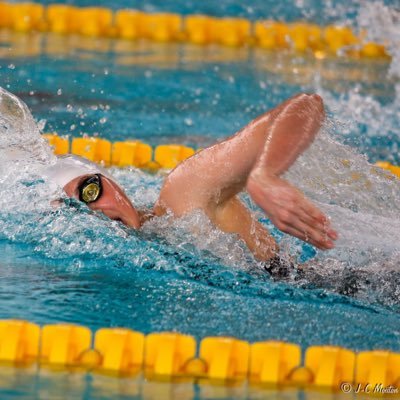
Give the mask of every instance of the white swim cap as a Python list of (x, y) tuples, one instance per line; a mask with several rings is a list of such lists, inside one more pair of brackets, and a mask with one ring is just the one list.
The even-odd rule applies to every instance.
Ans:
[(96, 174), (101, 174), (115, 181), (104, 168), (84, 158), (74, 155), (66, 155), (58, 157), (58, 158), (56, 163), (47, 167), (44, 171), (45, 176), (63, 188), (74, 179), (80, 176)]

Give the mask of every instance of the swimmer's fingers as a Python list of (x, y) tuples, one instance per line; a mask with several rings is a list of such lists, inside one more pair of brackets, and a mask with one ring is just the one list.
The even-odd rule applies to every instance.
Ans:
[(323, 250), (327, 250), (333, 248), (334, 246), (333, 242), (330, 240), (324, 231), (320, 231), (314, 228), (313, 225), (309, 225), (305, 223), (300, 219), (298, 215), (291, 215), (291, 218), (286, 218), (284, 223), (280, 220), (275, 220), (275, 218), (270, 218), (275, 225), (275, 226), (283, 232), (287, 233), (315, 246), (316, 247)]
[(288, 226), (285, 232), (300, 239), (307, 243), (311, 244), (319, 249), (324, 250), (329, 250), (335, 247), (334, 243), (330, 240), (324, 235), (322, 235), (318, 232), (310, 230), (307, 231), (305, 226), (304, 229), (306, 230), (301, 230), (291, 226)]
[(301, 210), (298, 214), (300, 219), (304, 224), (308, 226), (308, 230), (312, 230), (328, 237), (332, 240), (336, 240), (338, 236), (335, 230), (333, 230), (330, 226), (329, 222), (328, 222), (324, 224), (320, 222), (316, 219), (312, 217), (308, 214)]
[(300, 209), (309, 216), (320, 223), (324, 224), (328, 222), (329, 221), (327, 217), (310, 201), (305, 197), (304, 197), (300, 204)]
[(302, 221), (306, 224), (318, 231), (327, 235), (331, 240), (336, 240), (338, 235), (337, 235), (336, 231), (331, 228), (329, 218), (322, 213), (316, 206), (306, 199), (302, 203), (299, 208), (299, 216)]
[(282, 231), (298, 238), (322, 250), (326, 250), (334, 248), (334, 243), (323, 233), (298, 220), (295, 224), (289, 224), (283, 227)]

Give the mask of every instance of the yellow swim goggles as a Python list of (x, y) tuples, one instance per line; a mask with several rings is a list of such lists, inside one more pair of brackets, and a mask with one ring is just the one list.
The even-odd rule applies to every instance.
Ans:
[(92, 203), (96, 201), (101, 197), (103, 190), (102, 182), (100, 174), (96, 174), (87, 178), (80, 184), (78, 188), (79, 194), (79, 200), (87, 204)]

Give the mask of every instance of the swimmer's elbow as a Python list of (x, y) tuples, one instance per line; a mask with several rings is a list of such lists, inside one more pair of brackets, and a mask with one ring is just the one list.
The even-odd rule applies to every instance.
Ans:
[(322, 120), (325, 116), (325, 111), (324, 102), (321, 96), (315, 93), (301, 93), (293, 98), (293, 101), (301, 104), (303, 108), (307, 111), (313, 116), (319, 116)]
[(313, 104), (313, 108), (322, 116), (325, 117), (325, 110), (324, 103), (322, 97), (317, 94), (313, 94), (309, 96), (311, 96), (311, 100)]

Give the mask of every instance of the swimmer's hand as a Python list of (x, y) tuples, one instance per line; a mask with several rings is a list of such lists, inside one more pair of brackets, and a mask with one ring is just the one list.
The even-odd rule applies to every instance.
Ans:
[(250, 174), (247, 183), (247, 190), (252, 198), (264, 211), (276, 227), (282, 231), (313, 245), (318, 248), (324, 250), (332, 249), (334, 245), (333, 241), (337, 239), (337, 234), (330, 226), (329, 219), (303, 195), (303, 193), (286, 181), (274, 175), (267, 174), (257, 169)]

